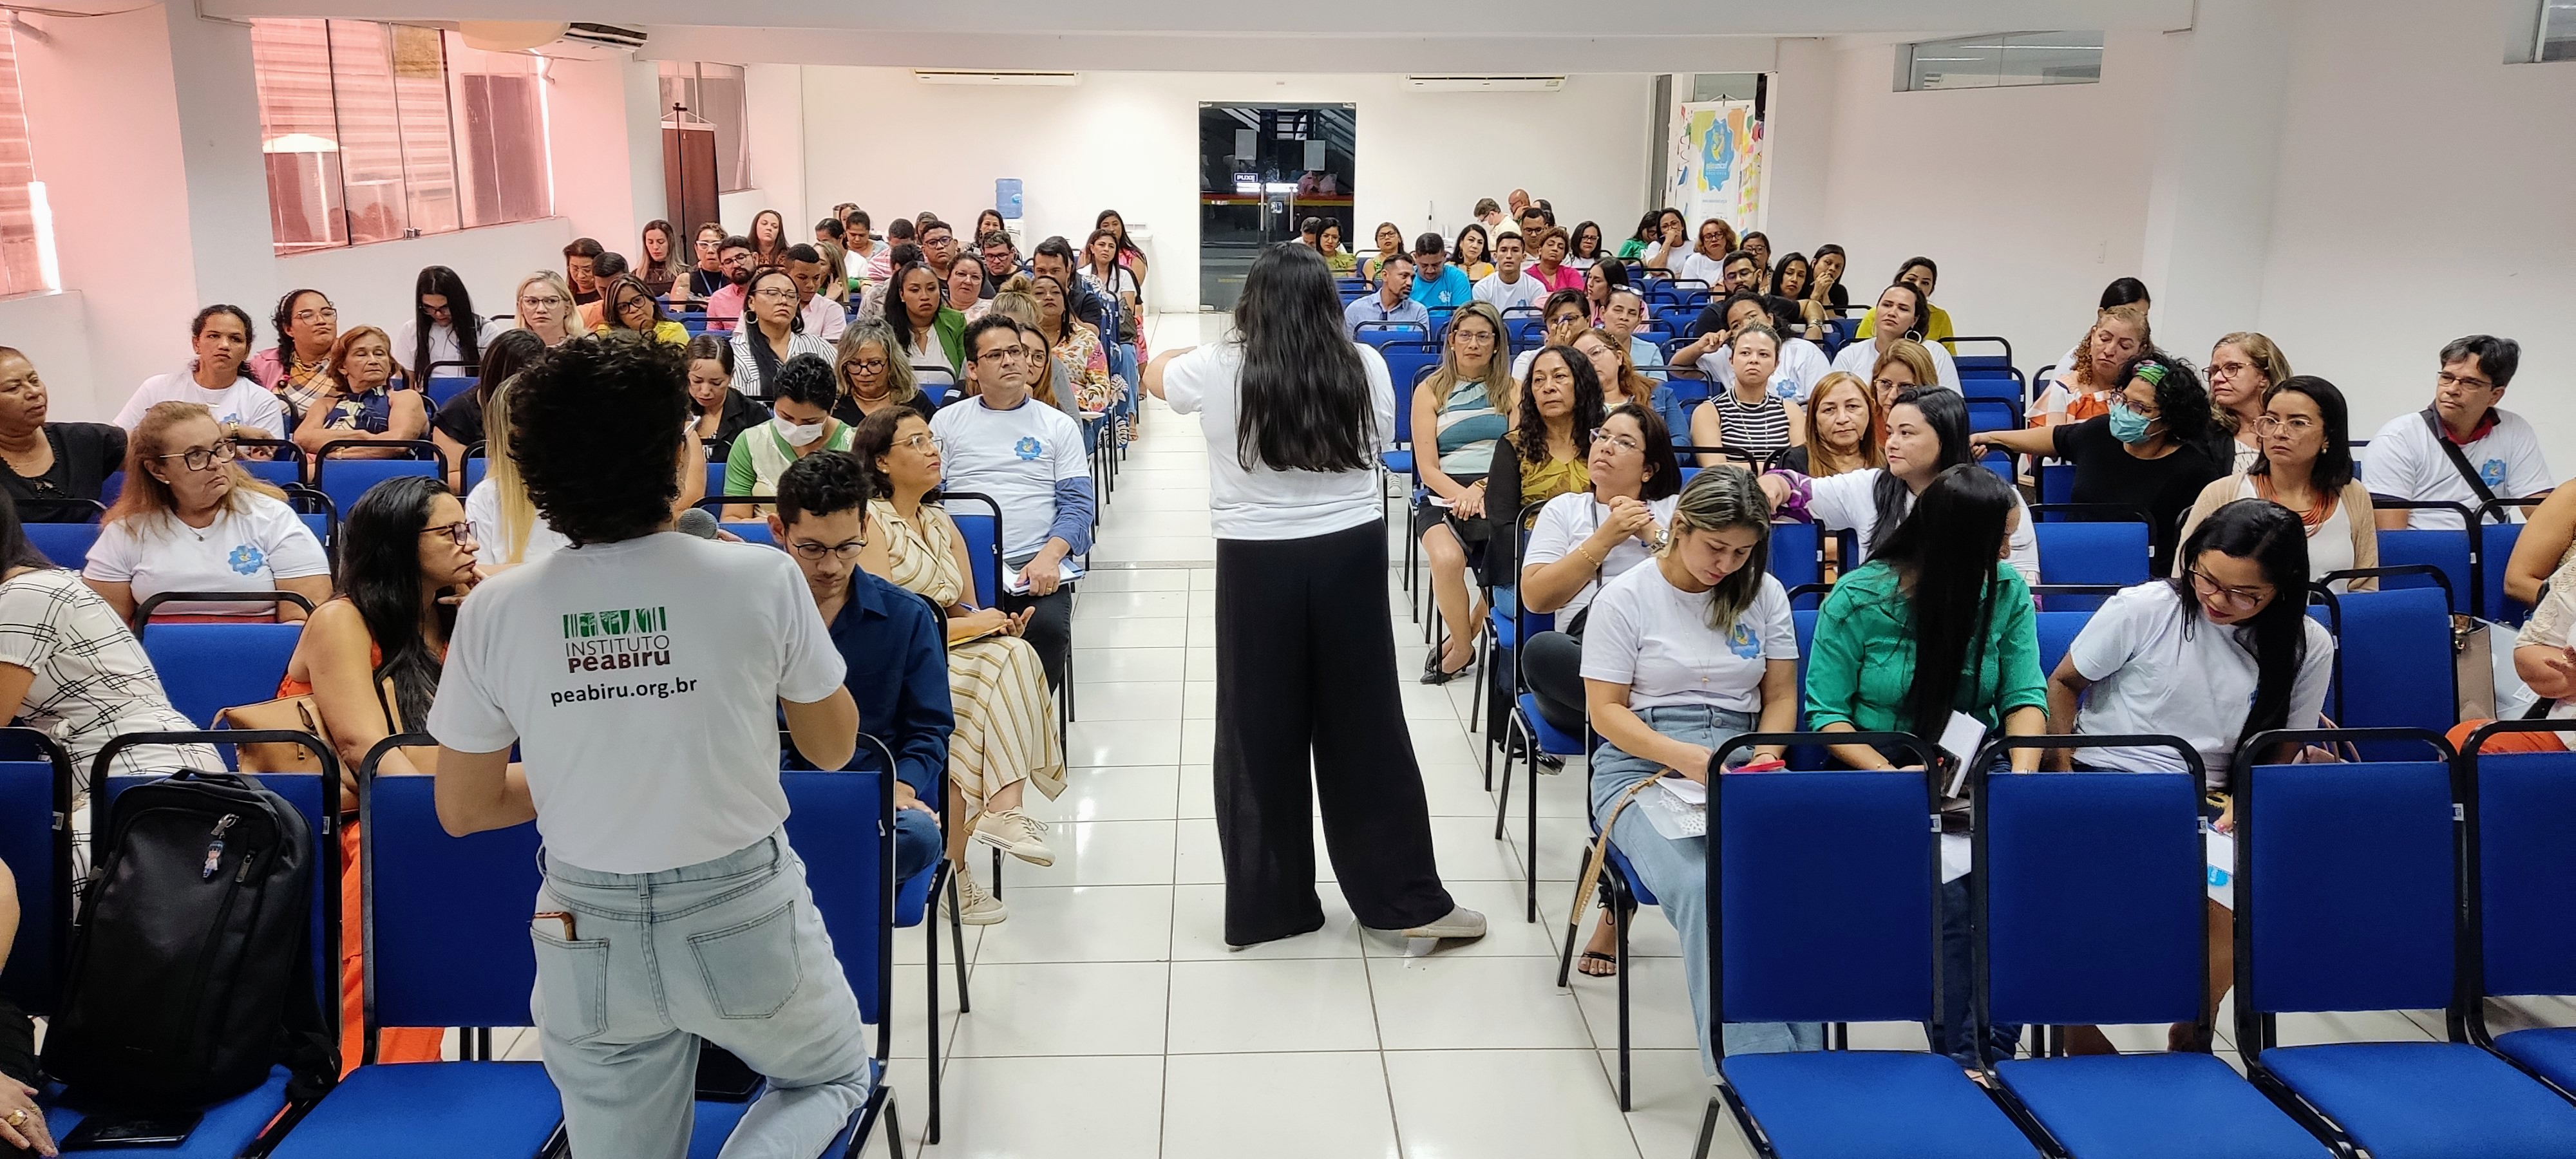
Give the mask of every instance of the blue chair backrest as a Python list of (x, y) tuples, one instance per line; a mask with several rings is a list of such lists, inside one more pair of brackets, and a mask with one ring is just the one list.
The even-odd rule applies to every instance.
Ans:
[(301, 512), (297, 516), (314, 538), (328, 550), (335, 547), (336, 534), (331, 516), (327, 513), (315, 512)]
[[(2339, 596), (2338, 669), (2343, 715), (2335, 719), (2345, 728), (2416, 727), (2442, 734), (2456, 722), (2456, 715), (2450, 610), (2443, 593), (2436, 588), (2350, 593)], [(2365, 755), (2384, 751), (2379, 741), (2363, 745)]]
[(864, 1019), (873, 1026), (884, 1023), (893, 916), (892, 846), (883, 833), (891, 827), (892, 789), (886, 774), (876, 771), (828, 771), (788, 770), (780, 774), (791, 811), (785, 826), (790, 844), (804, 863), (809, 890)]
[(2475, 853), (2479, 876), (2476, 901), (2479, 920), (2483, 992), (2504, 995), (2576, 995), (2576, 921), (2569, 921), (2569, 899), (2576, 896), (2576, 815), (2576, 752), (2478, 755), (2470, 757), (2476, 788)]
[(536, 967), (527, 927), (529, 908), (543, 878), (536, 859), (541, 842), (533, 822), (458, 838), (447, 835), (436, 816), (433, 777), (388, 775), (362, 782), (364, 918), (368, 925), (367, 971), (371, 1014), (378, 1026), (531, 1026), (530, 1000)]
[(336, 508), (344, 512), (352, 510), (358, 499), (376, 484), (386, 479), (407, 475), (440, 476), (441, 464), (434, 460), (330, 458), (317, 460), (314, 486), (330, 497)]
[(1993, 775), (1983, 779), (1983, 815), (1974, 838), (1984, 843), (1990, 1016), (1996, 1022), (2047, 1025), (2189, 1021), (2197, 1016), (2203, 983), (2204, 858), (2199, 827), (2200, 785), (2188, 773), (2116, 771)]
[(1387, 346), (1395, 343), (1418, 344), (1425, 340), (1427, 332), (1423, 326), (1411, 323), (1379, 322), (1361, 322), (1355, 328), (1355, 337), (1363, 344), (1378, 348), (1382, 355)]
[(764, 520), (747, 521), (726, 521), (719, 524), (722, 530), (732, 533), (747, 543), (757, 544), (774, 547), (778, 546), (768, 523)]
[(30, 543), (57, 565), (77, 572), (85, 568), (86, 558), (101, 531), (100, 524), (94, 523), (26, 523), (22, 525)]
[(2479, 558), (2481, 566), (2480, 584), (2454, 589), (2472, 592), (2476, 601), (2472, 609), (2474, 613), (2487, 619), (2519, 624), (2528, 616), (2529, 608), (2509, 598), (2504, 592), (2504, 579), (2523, 523), (2487, 523), (2481, 525)]
[(2039, 658), (2043, 677), (2052, 674), (2090, 618), (2093, 608), (2072, 610), (2062, 609), (2058, 605), (2061, 600), (2080, 598), (2063, 595), (2053, 595), (2048, 598), (2049, 609), (2036, 613)]
[(428, 380), (425, 393), (431, 403), (439, 407), (444, 407), (455, 398), (475, 386), (478, 380), (469, 376), (442, 376), (433, 374)]
[(1776, 523), (1770, 526), (1769, 571), (1785, 587), (1793, 588), (1822, 582), (1821, 534), (1816, 524), (1810, 523)]
[[(2449, 582), (2452, 593), (2474, 592), (2469, 536), (2465, 529), (2417, 529), (2379, 530), (2376, 535), (2380, 557), (2378, 567), (2419, 565), (2437, 568)], [(2439, 589), (2436, 579), (2422, 575), (2379, 576), (2379, 587), (2383, 590), (2419, 588)]]
[(980, 607), (993, 607), (1002, 588), (1001, 517), (997, 504), (987, 497), (965, 493), (946, 495), (944, 505), (965, 542), (974, 568), (975, 604)]
[(1793, 626), (1798, 654), (1797, 668), (1802, 704), (1811, 651), (1811, 647), (1820, 608), (1793, 608)]
[(1397, 408), (1399, 415), (1409, 412), (1413, 388), (1424, 374), (1440, 364), (1441, 348), (1434, 342), (1391, 342), (1380, 348), (1392, 382), (1397, 388)]
[(2042, 503), (2059, 504), (2071, 502), (2075, 467), (2069, 463), (2044, 463), (2039, 467), (2038, 480)]
[(173, 707), (201, 728), (213, 728), (215, 715), (225, 708), (275, 699), (302, 631), (302, 623), (166, 623), (146, 626), (140, 642), (156, 670)]
[(727, 466), (725, 462), (710, 462), (707, 466), (706, 484), (704, 495), (708, 497), (717, 497), (723, 495)]
[(1933, 854), (1925, 773), (1835, 772), (1721, 774), (1709, 819), (1720, 876), (1714, 919), (1720, 929), (1721, 1009), (1725, 1021), (1916, 1021), (1931, 1012), (1934, 917), (1931, 899)]
[(259, 460), (241, 459), (236, 462), (250, 475), (276, 486), (303, 483), (303, 464), (295, 460)]
[[(2152, 556), (2147, 524), (2137, 522), (2037, 522), (2032, 526), (2038, 542), (2042, 584), (2132, 585), (2149, 579)], [(2105, 597), (2061, 594), (2048, 597), (2048, 607), (2060, 610), (2089, 610), (2099, 607)]]
[(2241, 777), (2238, 839), (2247, 870), (2239, 886), (2252, 905), (2251, 992), (2237, 995), (2259, 1013), (2444, 1008), (2452, 1001), (2455, 897), (2452, 803), (2448, 764), (2433, 759), (2397, 762), (2257, 766)]
[(462, 463), (462, 473), (465, 490), (468, 494), (488, 475), (489, 461), (488, 456), (478, 453), (465, 458)]
[(2017, 430), (2021, 425), (2018, 408), (2009, 402), (1994, 399), (1970, 397), (1965, 405), (1971, 433)]
[(60, 879), (68, 872), (68, 828), (56, 831), (58, 770), (50, 760), (0, 760), (0, 860), (15, 878), (19, 910), (15, 942), (0, 977), (0, 991), (31, 1015), (50, 1014), (61, 983), (61, 957), (68, 945), (67, 883)]
[(122, 470), (111, 472), (102, 480), (99, 499), (103, 506), (112, 507), (120, 496), (125, 476)]

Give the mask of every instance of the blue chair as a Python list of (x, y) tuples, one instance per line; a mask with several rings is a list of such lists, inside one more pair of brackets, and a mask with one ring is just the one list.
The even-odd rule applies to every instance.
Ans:
[(237, 464), (250, 475), (276, 486), (283, 487), (304, 483), (310, 469), (304, 448), (286, 439), (258, 439), (242, 438), (235, 441), (243, 450), (266, 449), (271, 457), (265, 459), (243, 458), (237, 460)]
[(2416, 573), (2381, 576), (2380, 590), (2442, 586), (2455, 593), (2476, 591), (2476, 561), (2469, 533), (2464, 528), (2430, 529), (2377, 530), (2376, 535), (2381, 567), (2430, 567), (2440, 574), (2434, 577)]
[[(1495, 840), (1504, 838), (1514, 763), (1525, 750), (1529, 762), (1530, 782), (1526, 794), (1527, 824), (1522, 859), (1525, 865), (1526, 921), (1536, 923), (1537, 806), (1536, 801), (1540, 754), (1576, 758), (1590, 752), (1590, 735), (1574, 736), (1555, 728), (1539, 713), (1535, 695), (1527, 691), (1520, 667), (1519, 643), (1536, 634), (1553, 629), (1554, 615), (1528, 610), (1516, 597), (1507, 616), (1499, 606), (1489, 611), (1487, 629), (1489, 641), (1487, 673), (1492, 673), (1501, 665), (1490, 658), (1509, 654), (1511, 709), (1504, 720), (1504, 736), (1497, 738), (1504, 753), (1496, 813)], [(1527, 550), (1528, 524), (1545, 504), (1527, 504), (1515, 524), (1523, 553)], [(1494, 747), (1488, 744), (1485, 755), (1490, 775)]]
[[(1972, 764), (1972, 953), (1977, 1023), (2045, 1026), (2197, 1022), (2208, 1007), (2205, 866), (2200, 820), (2202, 760), (2187, 742), (2168, 736), (2010, 738), (1989, 749), (2160, 747), (2180, 752), (2187, 770), (1988, 774), (1984, 759)], [(2170, 1052), (2014, 1060), (1982, 1058), (1983, 1070), (2027, 1111), (2053, 1154), (2089, 1159), (2320, 1157), (2327, 1149), (2210, 1053)]]
[(2522, 508), (2525, 515), (2543, 501), (2537, 498), (2517, 499), (2499, 499), (2479, 509), (2477, 521), (2479, 532), (2476, 555), (2476, 581), (2471, 587), (2471, 613), (2486, 619), (2519, 625), (2528, 616), (2530, 609), (2504, 593), (2504, 578), (2523, 523), (2506, 521), (2510, 508)]
[[(1720, 1031), (1727, 1022), (1923, 1022), (1937, 1015), (1937, 852), (1932, 824), (1939, 789), (1930, 772), (1822, 771), (1791, 773), (1720, 773), (1711, 787), (1707, 889), (1710, 902), (1710, 1017), (1722, 1081), (1704, 1116), (1696, 1155), (1706, 1157), (1722, 1110), (1733, 1115), (1746, 1140), (1764, 1155), (1904, 1155), (1918, 1159), (1981, 1159), (2038, 1153), (1997, 1103), (1945, 1055), (1927, 1052), (1838, 1050), (1727, 1056)], [(1756, 744), (1822, 744), (1828, 734), (1788, 733), (1738, 736), (1714, 761)], [(1833, 743), (1908, 745), (1928, 764), (1929, 745), (1903, 733), (1835, 733)]]
[[(406, 475), (421, 475), (444, 479), (448, 472), (443, 452), (427, 441), (377, 442), (345, 440), (326, 444), (313, 466), (313, 486), (328, 496), (339, 511), (348, 511), (365, 492), (384, 479)], [(395, 459), (357, 459), (332, 457), (332, 451), (345, 447), (358, 447), (402, 449), (427, 458)]]
[[(2576, 1136), (2576, 1106), (2496, 1055), (2468, 1042), (2351, 1042), (2291, 1047), (2276, 1046), (2274, 1023), (2280, 1013), (2444, 1008), (2461, 990), (2461, 824), (2454, 819), (2453, 750), (2438, 734), (2411, 729), (2269, 731), (2240, 748), (2236, 814), (2235, 1037), (2249, 1078), (2309, 1129), (2346, 1154), (2505, 1157), (2565, 1155)], [(2432, 750), (2432, 758), (2315, 765), (2263, 765), (2251, 758), (2284, 743), (2346, 740)]]
[(562, 1135), (560, 1098), (540, 1062), (483, 1061), (383, 1064), (374, 1061), (382, 1026), (532, 1026), (530, 998), (537, 977), (526, 913), (540, 886), (539, 838), (533, 823), (454, 839), (443, 830), (436, 814), (433, 777), (377, 775), (382, 756), (396, 748), (435, 744), (425, 734), (403, 734), (377, 744), (358, 769), (360, 811), (366, 819), (361, 855), (365, 1058), (289, 1132), (272, 1154), (277, 1159), (311, 1159), (363, 1154), (384, 1159), (460, 1155), (533, 1157), (553, 1152)]
[(2565, 838), (2576, 829), (2576, 752), (2489, 754), (2480, 752), (2486, 738), (2509, 731), (2568, 731), (2567, 721), (2527, 720), (2489, 723), (2472, 734), (2459, 757), (2468, 848), (2466, 888), (2474, 966), (2466, 975), (2471, 988), (2459, 1005), (2469, 1040), (2496, 1051), (2564, 1094), (2576, 1094), (2576, 1027), (2541, 1027), (2494, 1035), (2487, 1026), (2484, 999), (2490, 996), (2576, 995), (2576, 924), (2567, 920), (2567, 899), (2576, 887), (2576, 845)]
[(2071, 503), (2075, 468), (2072, 463), (2043, 462), (2038, 469), (2038, 484), (2043, 506), (2060, 506)]
[(460, 395), (473, 388), (479, 380), (470, 376), (443, 376), (434, 374), (428, 380), (424, 394), (435, 407), (444, 407)]
[(737, 536), (745, 542), (774, 547), (778, 545), (766, 520), (748, 521), (726, 521), (719, 524), (720, 528)]
[(970, 492), (951, 492), (943, 494), (943, 504), (965, 540), (970, 558), (977, 563), (972, 578), (975, 604), (980, 607), (993, 607), (1002, 589), (1003, 563), (1001, 548), (1002, 518), (998, 503), (989, 496)]
[(1823, 583), (1822, 531), (1815, 523), (1773, 523), (1769, 531), (1769, 572), (1786, 587), (1791, 589)]
[(166, 623), (155, 626), (145, 619), (137, 636), (174, 708), (201, 728), (217, 728), (216, 716), (226, 708), (274, 700), (303, 630), (301, 623)]
[(2036, 614), (2040, 667), (2043, 677), (2053, 673), (2089, 619), (2093, 609), (2062, 610), (2054, 606), (2057, 600), (2047, 601), (2053, 606)]
[(2018, 430), (2022, 425), (2018, 409), (2007, 400), (1971, 396), (1967, 399), (1966, 410), (1971, 433)]
[[(2152, 539), (2144, 513), (2120, 504), (2042, 504), (2031, 507), (2043, 584), (2129, 586), (2151, 577)], [(2102, 596), (2059, 595), (2046, 602), (2051, 609), (2090, 611), (2100, 605)], [(2046, 515), (2067, 514), (2083, 522), (2051, 522)]]
[(1380, 349), (1382, 355), (1386, 346), (1397, 343), (1415, 344), (1423, 342), (1427, 336), (1426, 328), (1420, 324), (1395, 322), (1361, 322), (1354, 329), (1354, 336), (1360, 343)]
[(30, 544), (56, 564), (76, 572), (84, 569), (88, 554), (102, 529), (98, 523), (44, 523), (30, 522), (22, 525)]
[(28, 1014), (40, 1016), (51, 1014), (62, 983), (74, 902), (69, 871), (73, 858), (71, 826), (54, 824), (55, 817), (70, 817), (76, 776), (70, 758), (61, 746), (40, 730), (24, 727), (0, 729), (9, 751), (0, 764), (0, 860), (15, 876), (20, 910), (15, 941), (0, 977), (0, 991)]
[(478, 443), (468, 450), (467, 456), (463, 459), (461, 471), (465, 492), (469, 494), (488, 475), (489, 459), (482, 444)]
[[(2375, 592), (2318, 593), (2327, 608), (2327, 624), (2339, 642), (2335, 659), (2335, 700), (2342, 713), (2335, 720), (2349, 728), (2413, 728), (2441, 736), (2456, 722), (2456, 670), (2453, 662), (2451, 606), (2447, 591), (2417, 588)], [(2361, 745), (2367, 759), (2387, 759), (2388, 749), (2374, 741)]]
[[(911, 886), (916, 899), (926, 898), (929, 873), (903, 884), (894, 878), (892, 772), (788, 770), (780, 776), (791, 809), (785, 832), (806, 868), (808, 888), (863, 1017), (878, 1029), (873, 1089), (850, 1126), (846, 1155), (857, 1156), (882, 1112), (890, 1140), (900, 1135), (893, 1093), (885, 1082), (891, 1053), (893, 941), (902, 887)], [(938, 941), (934, 924), (930, 932), (927, 1078), (931, 1104), (925, 1142), (937, 1143), (939, 1131)], [(844, 1154), (837, 1141), (833, 1155)]]

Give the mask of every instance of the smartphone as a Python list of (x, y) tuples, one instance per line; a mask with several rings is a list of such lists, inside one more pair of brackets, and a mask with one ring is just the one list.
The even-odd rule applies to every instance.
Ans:
[(115, 1147), (174, 1146), (184, 1143), (203, 1117), (198, 1112), (149, 1116), (123, 1116), (99, 1115), (86, 1118), (59, 1144), (64, 1151)]

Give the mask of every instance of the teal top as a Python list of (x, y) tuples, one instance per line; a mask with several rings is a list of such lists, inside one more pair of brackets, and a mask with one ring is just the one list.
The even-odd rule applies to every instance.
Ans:
[(1482, 476), (1490, 469), (1495, 443), (1509, 428), (1509, 420), (1496, 409), (1482, 380), (1461, 380), (1455, 383), (1436, 414), (1440, 470), (1463, 483), (1473, 476)]
[[(1910, 600), (1901, 590), (1896, 569), (1886, 562), (1872, 561), (1835, 583), (1819, 612), (1811, 645), (1806, 690), (1807, 727), (1814, 730), (1839, 721), (1861, 731), (1911, 731), (1911, 722), (1901, 718), (1916, 666)], [(1960, 685), (1954, 706), (1993, 729), (2014, 709), (2047, 707), (2045, 675), (2039, 668), (2035, 613), (2030, 591), (2016, 569), (1999, 560), (1991, 616), (1983, 637), (1981, 670)]]

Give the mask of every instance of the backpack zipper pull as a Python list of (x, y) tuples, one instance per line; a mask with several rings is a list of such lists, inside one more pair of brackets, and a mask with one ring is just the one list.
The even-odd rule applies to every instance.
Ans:
[(213, 828), (210, 843), (206, 850), (201, 868), (201, 880), (210, 880), (218, 869), (221, 856), (225, 848), (224, 834), (240, 820), (238, 815), (229, 813), (218, 819)]

